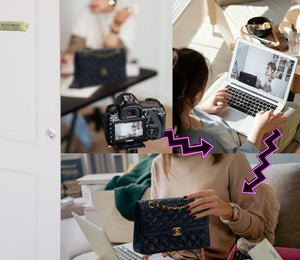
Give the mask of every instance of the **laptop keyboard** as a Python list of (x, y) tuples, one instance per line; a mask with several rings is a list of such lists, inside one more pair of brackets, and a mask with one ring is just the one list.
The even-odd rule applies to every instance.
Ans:
[(114, 249), (120, 260), (141, 260), (142, 258), (137, 254), (133, 251), (124, 246), (117, 246), (119, 247), (114, 247)]
[(257, 97), (248, 93), (242, 91), (229, 85), (225, 88), (229, 88), (228, 89), (227, 93), (233, 96), (231, 97), (233, 98), (225, 98), (229, 106), (245, 113), (254, 117), (258, 112), (263, 111), (275, 110), (277, 107), (277, 105), (275, 105)]

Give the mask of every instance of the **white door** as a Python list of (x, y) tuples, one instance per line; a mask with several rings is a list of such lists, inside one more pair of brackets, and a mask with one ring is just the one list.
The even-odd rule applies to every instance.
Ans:
[(60, 164), (60, 123), (59, 54), (59, 0), (1, 0), (0, 21), (23, 21), (28, 23), (29, 27), (26, 32), (0, 30), (0, 209), (0, 259), (15, 260), (36, 260), (54, 260), (59, 259), (59, 234)]

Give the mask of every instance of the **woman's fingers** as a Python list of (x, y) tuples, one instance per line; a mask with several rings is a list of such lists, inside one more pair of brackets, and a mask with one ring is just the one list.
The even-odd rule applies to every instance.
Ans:
[(195, 220), (196, 219), (206, 216), (210, 215), (214, 215), (215, 211), (215, 209), (209, 209), (205, 211), (197, 214), (195, 214), (192, 216)]
[(212, 194), (216, 194), (214, 190), (202, 190), (204, 191), (200, 191), (186, 195), (182, 198), (186, 200), (198, 197), (206, 197)]
[(220, 92), (222, 93), (216, 93), (216, 97), (224, 97), (225, 99), (225, 97), (229, 98), (233, 98), (231, 97), (233, 96), (225, 92)]
[(283, 112), (279, 112), (279, 113), (273, 115), (274, 118), (279, 118), (283, 116), (285, 114)]
[(198, 206), (200, 204), (206, 203), (211, 201), (211, 196), (207, 196), (207, 197), (200, 198), (190, 203), (185, 206), (185, 209), (192, 209), (194, 207)]
[(215, 96), (218, 97), (223, 97), (232, 98), (232, 95), (231, 95), (226, 92), (228, 89), (222, 89), (218, 90), (216, 93), (215, 91)]
[(280, 118), (276, 118), (276, 122), (279, 123), (280, 123), (286, 120), (288, 118), (286, 117), (278, 117)]
[(216, 201), (213, 201), (199, 205), (198, 206), (191, 209), (186, 212), (188, 213), (186, 214), (191, 215), (197, 212), (205, 210), (214, 208), (215, 206), (216, 208), (217, 203)]
[(222, 88), (224, 89), (220, 89), (215, 92), (216, 93), (223, 92), (227, 92), (229, 90), (226, 88)]
[(285, 123), (280, 124), (276, 125), (276, 129), (279, 129), (284, 128), (288, 125)]
[(225, 98), (223, 97), (216, 97), (215, 99), (215, 103), (220, 102), (228, 104), (227, 103), (227, 102)]

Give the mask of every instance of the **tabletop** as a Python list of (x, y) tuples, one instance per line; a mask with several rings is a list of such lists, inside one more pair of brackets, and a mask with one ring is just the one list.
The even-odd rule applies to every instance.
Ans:
[(139, 76), (133, 77), (127, 77), (127, 78), (126, 82), (119, 84), (107, 85), (100, 88), (90, 97), (88, 98), (82, 98), (68, 97), (62, 96), (61, 99), (61, 116), (68, 114), (68, 113), (77, 111), (77, 110), (109, 96), (113, 95), (116, 93), (143, 81), (150, 78), (154, 77), (157, 73), (156, 71), (149, 69), (142, 68), (141, 67)]

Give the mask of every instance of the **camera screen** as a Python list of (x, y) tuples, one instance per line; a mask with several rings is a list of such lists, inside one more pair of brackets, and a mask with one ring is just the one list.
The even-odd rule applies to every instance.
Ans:
[(132, 137), (136, 137), (143, 136), (143, 128), (142, 121), (135, 121), (137, 122), (121, 123), (116, 123), (115, 126), (115, 140), (126, 139)]

